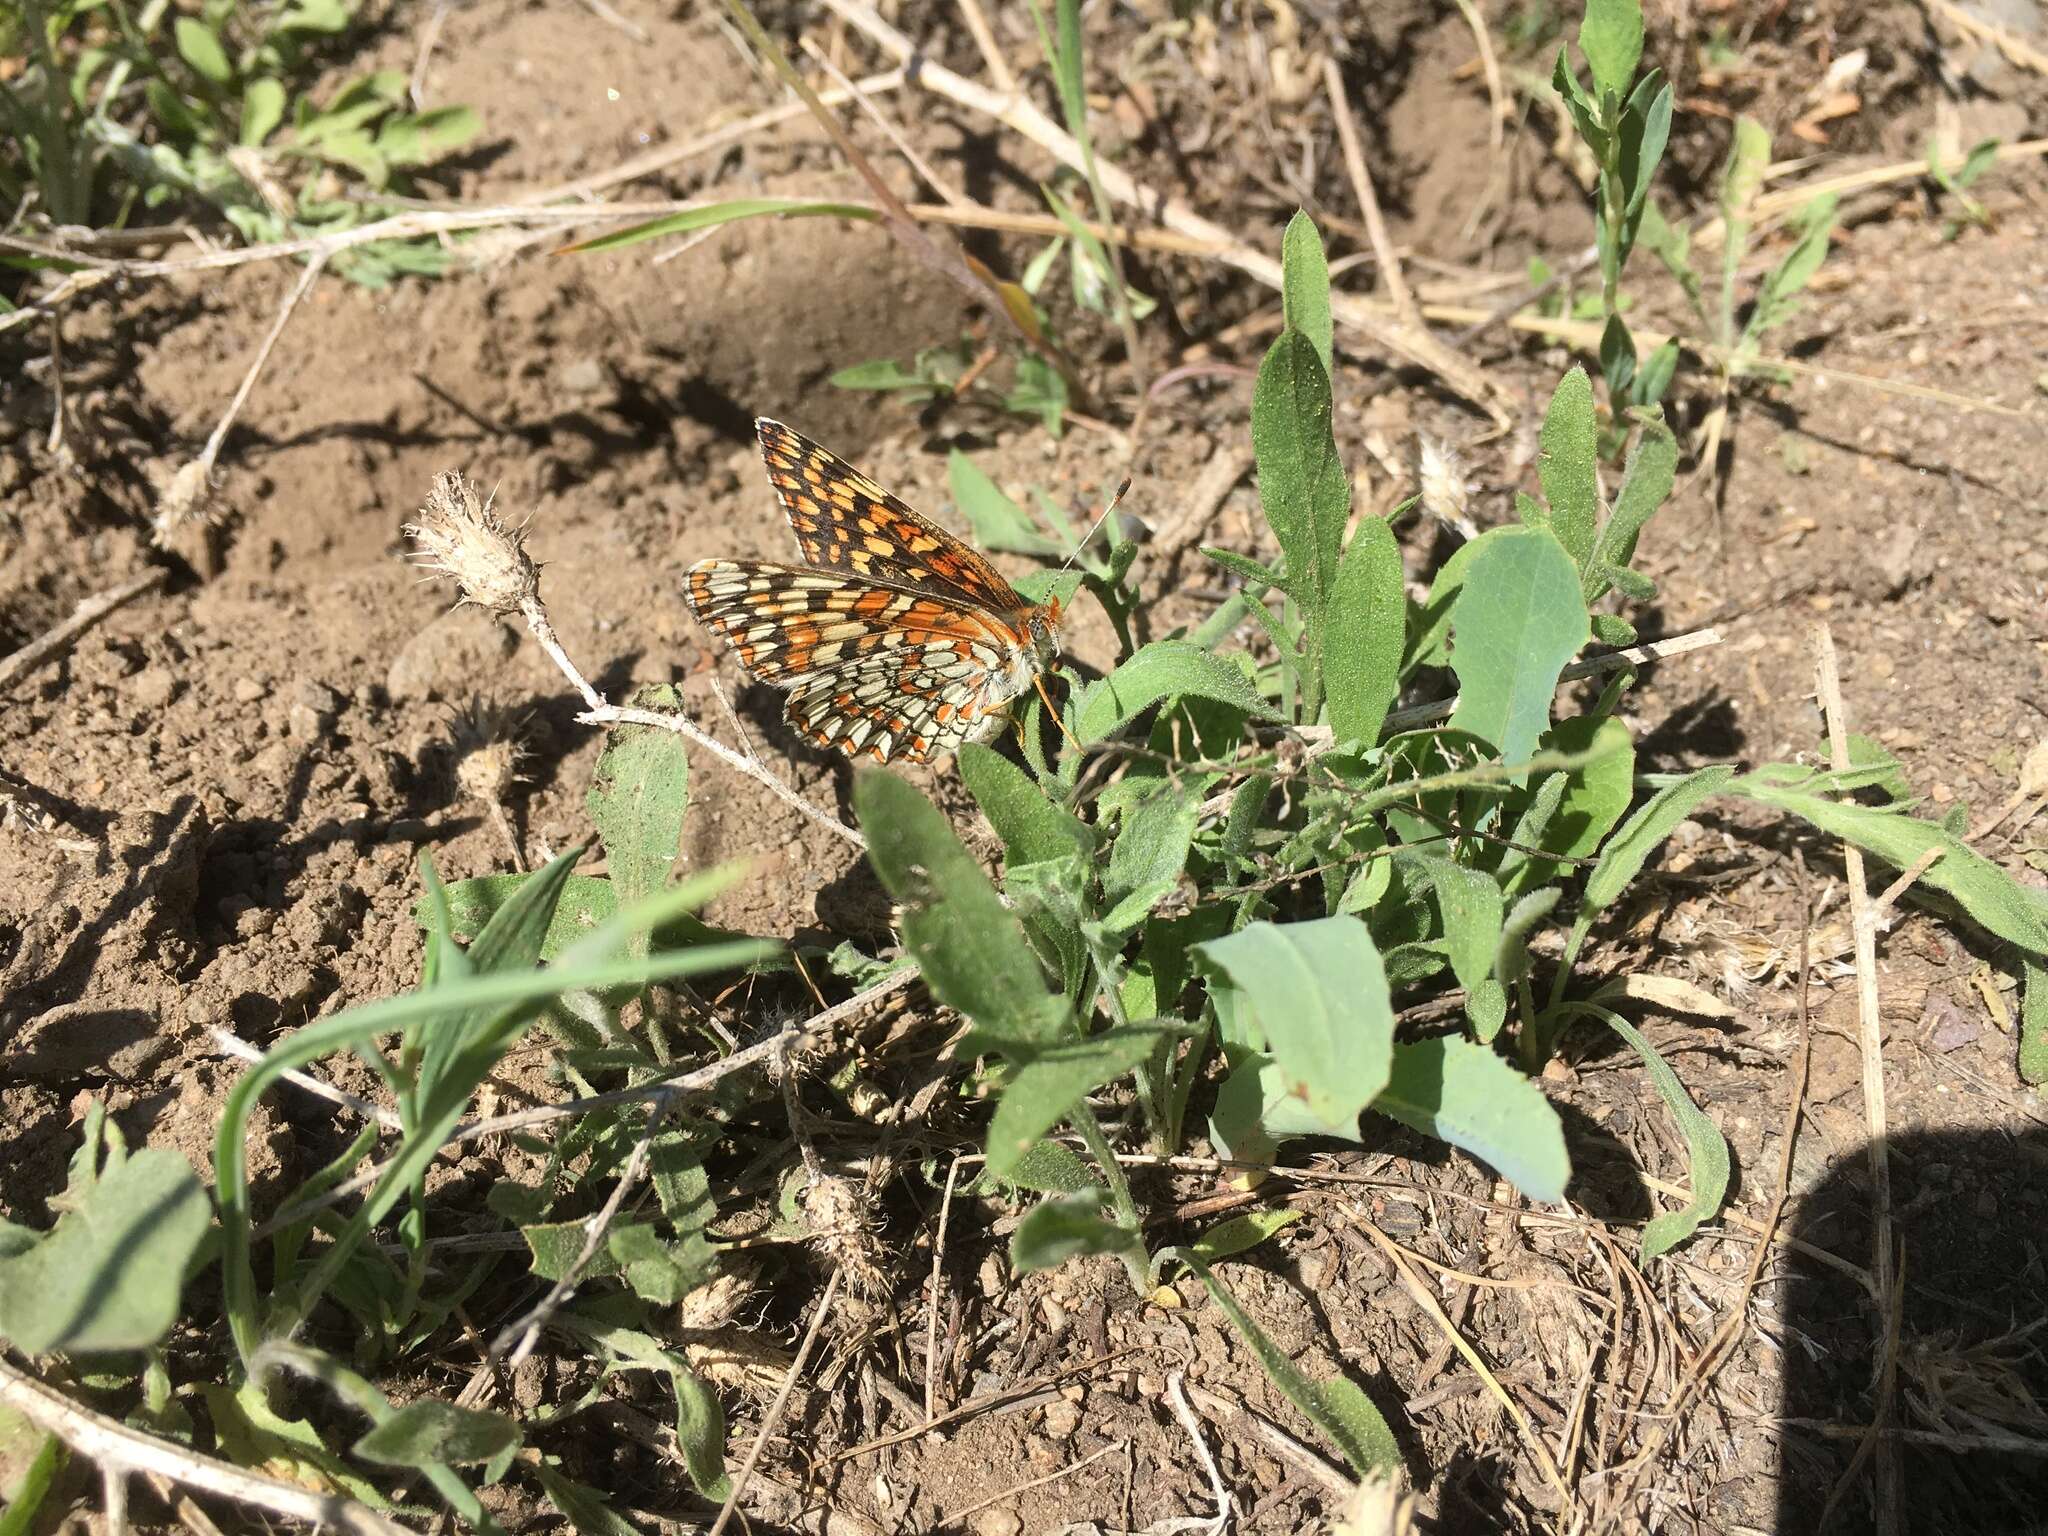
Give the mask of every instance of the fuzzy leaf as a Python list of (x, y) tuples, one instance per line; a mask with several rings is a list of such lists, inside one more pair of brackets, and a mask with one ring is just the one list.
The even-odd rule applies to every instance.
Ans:
[(1364, 517), (1338, 565), (1330, 602), (1325, 645), (1325, 688), (1330, 722), (1337, 740), (1375, 744), (1387, 711), (1397, 693), (1407, 625), (1404, 569), (1399, 544), (1384, 519)]
[(205, 1191), (183, 1157), (164, 1149), (144, 1148), (102, 1173), (59, 1218), (53, 1230), (33, 1246), (0, 1261), (0, 1333), (27, 1355), (135, 1350), (157, 1344), (176, 1321), (185, 1271), (206, 1235), (213, 1214)]
[(994, 1041), (1012, 1039), (1045, 1046), (1070, 1033), (1071, 1021), (1065, 1000), (1047, 989), (1045, 975), (1015, 915), (1005, 907), (987, 877), (959, 842), (943, 815), (911, 785), (881, 769), (866, 769), (857, 777), (853, 796), (856, 813), (869, 842), (869, 857), (889, 894), (905, 908), (901, 931), (935, 998), (967, 1016)]
[(1147, 709), (1165, 699), (1192, 695), (1228, 704), (1251, 715), (1269, 719), (1272, 714), (1235, 664), (1182, 640), (1157, 640), (1141, 648), (1106, 677), (1084, 690), (1077, 708), (1075, 734), (1086, 744), (1106, 739)]
[(1454, 640), (1451, 661), (1460, 683), (1460, 698), (1449, 724), (1489, 742), (1510, 764), (1527, 761), (1550, 722), (1550, 710), (1560, 672), (1591, 635), (1578, 572), (1560, 541), (1541, 530), (1521, 529), (1505, 532), (1469, 565), (1452, 617)]
[(1560, 1117), (1533, 1082), (1515, 1070), (1493, 1050), (1450, 1035), (1396, 1045), (1388, 1088), (1372, 1103), (1372, 1109), (1485, 1160), (1531, 1199), (1553, 1202), (1561, 1199), (1571, 1171)]
[(1319, 233), (1308, 213), (1298, 210), (1289, 222), (1282, 240), (1282, 289), (1284, 324), (1308, 338), (1319, 357), (1326, 377), (1333, 375), (1333, 326), (1328, 265)]
[(1262, 921), (1196, 948), (1201, 964), (1217, 984), (1226, 983), (1235, 995), (1234, 1022), (1246, 1045), (1269, 1054), (1287, 1089), (1319, 1123), (1355, 1127), (1358, 1113), (1387, 1085), (1393, 1024), (1388, 985), (1377, 948), (1363, 922), (1342, 916), (1284, 925)]

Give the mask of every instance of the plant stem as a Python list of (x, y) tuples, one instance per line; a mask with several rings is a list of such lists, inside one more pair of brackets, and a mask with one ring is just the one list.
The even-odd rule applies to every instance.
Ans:
[(1099, 1166), (1109, 1190), (1120, 1223), (1129, 1228), (1135, 1238), (1141, 1222), (1127, 1179), (1099, 1121), (1085, 1099), (1079, 1099), (1070, 1113), (1070, 1119)]

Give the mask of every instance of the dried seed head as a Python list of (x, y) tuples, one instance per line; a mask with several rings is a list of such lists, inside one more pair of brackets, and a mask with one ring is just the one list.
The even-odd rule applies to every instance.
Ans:
[(478, 494), (475, 486), (459, 473), (445, 472), (438, 477), (417, 521), (402, 529), (415, 546), (414, 562), (434, 579), (449, 577), (457, 583), (462, 601), (508, 615), (538, 602), (538, 568), (524, 550), (525, 529), (508, 526)]
[(812, 1184), (803, 1196), (804, 1215), (814, 1237), (827, 1256), (842, 1268), (857, 1293), (873, 1296), (887, 1295), (887, 1283), (880, 1263), (881, 1247), (872, 1230), (873, 1214), (862, 1188), (852, 1180), (829, 1175)]
[(474, 701), (451, 720), (450, 735), (457, 785), (465, 795), (489, 804), (500, 804), (525, 777), (523, 770), (530, 755), (520, 739), (521, 719), (481, 701)]
[(213, 521), (216, 515), (212, 505), (209, 466), (204, 459), (188, 462), (173, 474), (159, 496), (158, 507), (151, 524), (151, 542), (160, 548), (168, 548), (185, 529)]
[(1457, 460), (1448, 447), (1425, 436), (1420, 439), (1420, 494), (1424, 512), (1443, 523), (1462, 530), (1469, 528), (1468, 515), (1469, 489)]

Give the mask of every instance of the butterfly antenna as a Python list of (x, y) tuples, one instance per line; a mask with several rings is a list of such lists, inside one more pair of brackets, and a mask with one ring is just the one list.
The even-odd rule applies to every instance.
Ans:
[(1076, 560), (1108, 518), (1115, 511), (1131, 488), (1132, 478), (1126, 475), (1097, 517), (1063, 563), (1058, 571), (1063, 572), (1072, 567)]

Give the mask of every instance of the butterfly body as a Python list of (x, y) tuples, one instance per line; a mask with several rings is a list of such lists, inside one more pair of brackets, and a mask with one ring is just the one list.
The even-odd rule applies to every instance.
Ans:
[(796, 535), (806, 565), (734, 560), (702, 560), (688, 572), (687, 598), (700, 621), (730, 643), (750, 676), (787, 691), (786, 718), (807, 739), (852, 754), (919, 762), (1000, 729), (1009, 702), (1034, 686), (1058, 650), (1059, 605), (1027, 603), (983, 556), (820, 447), (774, 421), (756, 422), (767, 470)]

